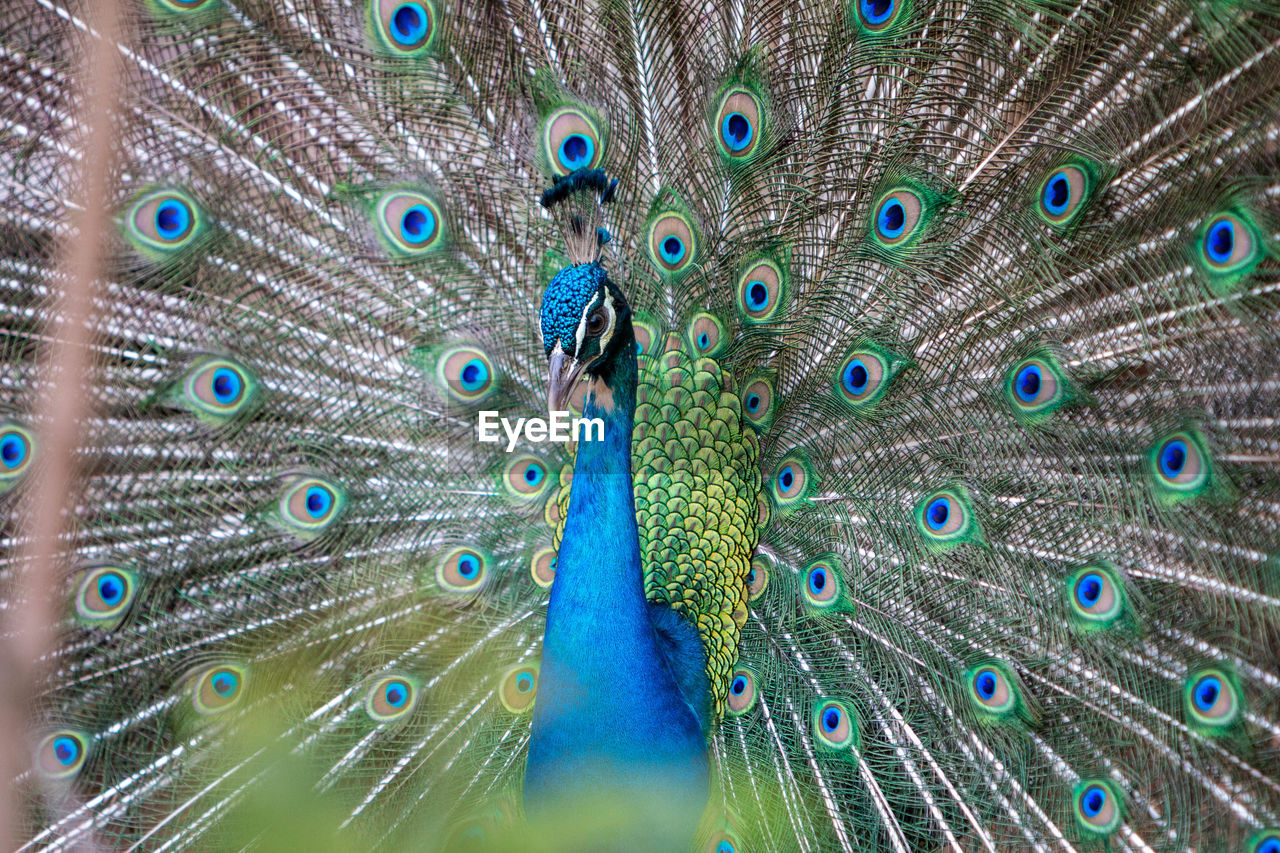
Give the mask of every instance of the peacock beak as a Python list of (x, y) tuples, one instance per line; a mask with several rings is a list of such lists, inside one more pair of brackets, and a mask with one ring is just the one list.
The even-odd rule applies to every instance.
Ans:
[(567, 409), (568, 401), (585, 365), (564, 352), (558, 344), (549, 357), (548, 373), (549, 377), (548, 398), (548, 405), (551, 412), (563, 411)]

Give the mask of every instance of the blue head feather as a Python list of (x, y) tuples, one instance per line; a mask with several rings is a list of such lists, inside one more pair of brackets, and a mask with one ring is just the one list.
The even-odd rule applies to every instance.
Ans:
[(545, 347), (548, 355), (557, 343), (561, 344), (567, 352), (573, 352), (575, 347), (575, 335), (584, 309), (594, 295), (605, 282), (607, 277), (604, 269), (599, 263), (593, 262), (566, 267), (559, 271), (551, 281), (544, 295), (540, 313), (541, 327)]

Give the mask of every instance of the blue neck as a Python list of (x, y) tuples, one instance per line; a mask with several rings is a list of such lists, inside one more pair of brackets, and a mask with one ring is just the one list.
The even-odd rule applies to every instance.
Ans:
[[(678, 849), (661, 844), (688, 845), (707, 797), (708, 775), (705, 741), (698, 719), (681, 694), (652, 625), (645, 595), (631, 472), (631, 443), (636, 391), (636, 358), (633, 345), (623, 346), (609, 375), (613, 407), (609, 411), (589, 397), (584, 415), (604, 419), (604, 441), (579, 442), (569, 509), (549, 603), (525, 783), (525, 808), (531, 818), (556, 821), (556, 812), (590, 800), (625, 807), (629, 822), (646, 834), (643, 849)], [(652, 834), (654, 820), (675, 835), (656, 843)], [(638, 805), (637, 797), (657, 800), (660, 815)]]

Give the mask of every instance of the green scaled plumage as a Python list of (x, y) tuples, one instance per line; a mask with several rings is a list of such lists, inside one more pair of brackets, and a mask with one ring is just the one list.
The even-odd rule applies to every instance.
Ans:
[[(103, 44), (82, 0), (10, 0), (0, 10), (0, 641), (9, 644), (32, 597), (24, 561), (57, 425), (45, 406), (79, 212), (104, 206), (106, 259), (95, 275), (77, 488), (56, 553), (54, 644), (4, 749), (22, 760), (12, 782), (12, 847), (34, 849), (597, 850), (623, 818), (616, 802), (583, 803), (566, 838), (540, 839), (523, 825), (522, 779), (539, 684), (547, 604), (573, 482), (573, 448), (518, 432), (484, 439), (482, 412), (515, 422), (546, 415), (547, 360), (538, 320), (543, 291), (566, 262), (561, 226), (536, 205), (541, 191), (581, 168), (619, 179), (599, 232), (578, 228), (632, 308), (640, 371), (631, 465), (647, 598), (707, 730), (711, 794), (690, 851), (1277, 850), (1280, 837), (1280, 293), (1280, 12), (1266, 0), (507, 0), (128, 0), (118, 44)], [(83, 198), (90, 139), (79, 67), (100, 46), (123, 70), (104, 199)], [(607, 601), (594, 641), (611, 643)]]

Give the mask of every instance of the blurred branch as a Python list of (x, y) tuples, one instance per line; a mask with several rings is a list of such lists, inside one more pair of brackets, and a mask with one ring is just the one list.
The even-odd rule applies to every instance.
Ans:
[(60, 543), (79, 490), (77, 456), (90, 399), (83, 389), (89, 367), (94, 289), (102, 267), (114, 157), (114, 116), (120, 95), (119, 28), (118, 0), (90, 0), (83, 9), (89, 33), (80, 86), (80, 165), (71, 234), (50, 285), (60, 295), (51, 320), (50, 345), (43, 368), (45, 389), (39, 420), (40, 475), (32, 479), (23, 547), (17, 563), (20, 568), (6, 627), (9, 639), (0, 650), (0, 722), (4, 783), (0, 804), (0, 842), (9, 841), (12, 849), (21, 844), (22, 805), (13, 779), (30, 767), (28, 716), (52, 648), (61, 611), (53, 595), (58, 586)]

